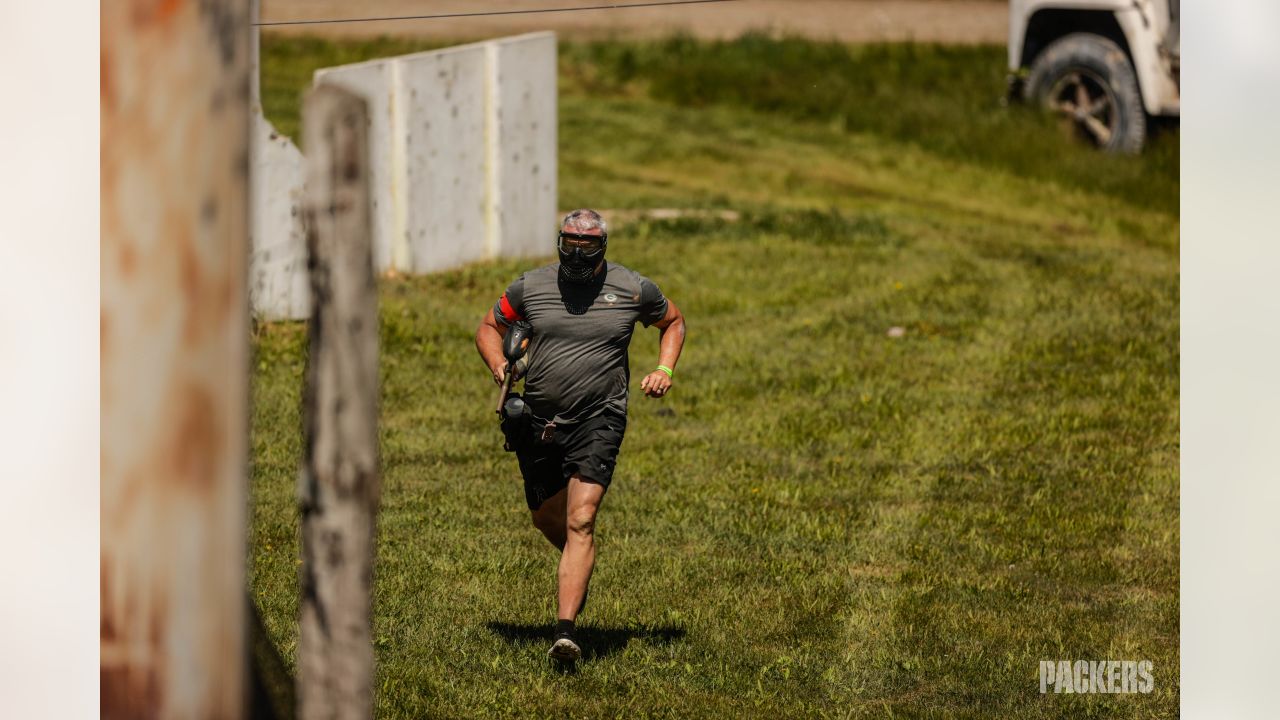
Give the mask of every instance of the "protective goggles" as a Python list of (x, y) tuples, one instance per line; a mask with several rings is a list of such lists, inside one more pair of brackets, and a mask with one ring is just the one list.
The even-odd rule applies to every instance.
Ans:
[(581, 250), (584, 255), (594, 255), (603, 250), (607, 239), (607, 234), (596, 235), (562, 232), (558, 235), (558, 247), (561, 252), (570, 253), (576, 250)]

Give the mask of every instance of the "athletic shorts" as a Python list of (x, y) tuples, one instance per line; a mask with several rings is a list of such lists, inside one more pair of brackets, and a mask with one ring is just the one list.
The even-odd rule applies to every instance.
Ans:
[[(567, 486), (569, 478), (576, 472), (581, 474), (584, 480), (601, 485), (607, 489), (611, 482), (617, 456), (625, 433), (626, 417), (607, 412), (571, 426), (556, 426), (552, 442), (542, 444), (531, 437), (519, 445), (516, 452), (524, 482), (526, 501), (530, 510), (536, 510), (545, 501)], [(540, 425), (534, 431), (541, 432)]]

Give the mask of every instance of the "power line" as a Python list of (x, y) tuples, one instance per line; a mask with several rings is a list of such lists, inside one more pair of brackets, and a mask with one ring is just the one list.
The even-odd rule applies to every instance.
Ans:
[(406, 16), (370, 17), (335, 19), (278, 21), (252, 23), (256, 26), (270, 26), (324, 24), (400, 20), (422, 20), (467, 17), (548, 13), (593, 10), (602, 10), (662, 6), (734, 2), (739, 0), (666, 0), (651, 2), (629, 3), (574, 7), (475, 12)]

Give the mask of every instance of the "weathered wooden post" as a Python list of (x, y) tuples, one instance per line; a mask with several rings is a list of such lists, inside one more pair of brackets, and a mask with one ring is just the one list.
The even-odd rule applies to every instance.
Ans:
[(373, 270), (368, 177), (367, 109), (364, 100), (337, 87), (319, 86), (305, 98), (303, 123), (308, 173), (307, 230), (311, 292), (310, 348), (304, 401), (305, 455), (299, 490), (302, 518), (302, 551), (298, 699), (301, 718), (368, 718), (372, 715), (374, 664), (371, 630), (371, 604), (375, 518), (380, 493), (377, 446), (378, 376), (378, 325), (376, 283)]
[(247, 295), (248, 0), (192, 2), (114, 1), (101, 3), (101, 441), (100, 700), (102, 717), (237, 718), (246, 712), (245, 555), (248, 377)]

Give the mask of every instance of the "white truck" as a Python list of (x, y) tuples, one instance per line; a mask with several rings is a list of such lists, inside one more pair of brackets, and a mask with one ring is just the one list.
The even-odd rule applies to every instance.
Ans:
[(1178, 117), (1180, 92), (1179, 0), (1011, 0), (1008, 49), (1010, 98), (1032, 101), (1060, 114), (1075, 133), (1108, 152), (1138, 153), (1144, 145), (1150, 118)]

